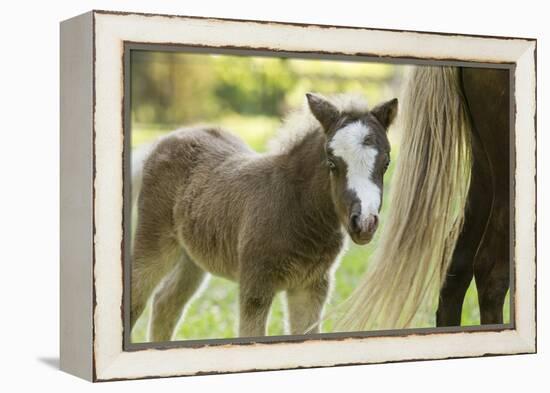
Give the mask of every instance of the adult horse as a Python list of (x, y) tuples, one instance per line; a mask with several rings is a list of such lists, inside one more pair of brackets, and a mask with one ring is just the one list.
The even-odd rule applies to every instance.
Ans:
[(338, 330), (360, 330), (411, 327), (425, 315), (420, 311), (427, 305), (432, 307), (440, 294), (435, 323), (439, 326), (460, 326), (463, 301), (471, 280), (475, 276), (482, 324), (499, 324), (503, 322), (503, 305), (510, 281), (509, 227), (510, 217), (510, 156), (509, 152), (510, 106), (509, 71), (488, 68), (416, 67), (411, 74), (404, 96), (402, 123), (405, 130), (397, 166), (392, 183), (391, 207), (370, 269), (348, 301), (343, 306), (343, 313), (337, 324)]
[(142, 180), (133, 184), (141, 184), (138, 205), (138, 217), (131, 264), (131, 326), (135, 324), (151, 294), (159, 286), (154, 295), (150, 335), (152, 341), (169, 341), (183, 309), (200, 285), (208, 272), (239, 283), (239, 336), (258, 336), (266, 334), (266, 322), (273, 298), (277, 292), (285, 291), (287, 295), (290, 327), (293, 334), (319, 331), (318, 327), (309, 329), (319, 321), (330, 287), (334, 265), (344, 247), (345, 231), (357, 244), (366, 244), (371, 240), (378, 226), (378, 214), (382, 203), (383, 177), (389, 164), (390, 147), (386, 133), (397, 112), (397, 100), (388, 101), (369, 110), (363, 101), (349, 95), (327, 100), (319, 95), (307, 94), (308, 107), (291, 117), (285, 127), (290, 138), (274, 151), (263, 154), (256, 153), (237, 137), (217, 128), (207, 127), (188, 128), (170, 134), (159, 141), (144, 161)]

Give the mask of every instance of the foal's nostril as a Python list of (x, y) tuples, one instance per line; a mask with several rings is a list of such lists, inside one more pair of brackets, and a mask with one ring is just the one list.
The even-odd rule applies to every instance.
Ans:
[(350, 226), (352, 231), (354, 232), (358, 232), (361, 230), (359, 221), (360, 219), (360, 215), (356, 213), (353, 213), (350, 217)]
[(370, 215), (367, 220), (367, 231), (371, 233), (372, 233), (377, 229), (378, 223), (378, 216), (376, 215)]

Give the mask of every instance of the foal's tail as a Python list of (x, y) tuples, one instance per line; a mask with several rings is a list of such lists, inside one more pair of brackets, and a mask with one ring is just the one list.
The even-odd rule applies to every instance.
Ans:
[(390, 210), (384, 226), (370, 268), (352, 295), (343, 305), (343, 315), (336, 323), (338, 330), (345, 331), (412, 327), (425, 322), (426, 310), (433, 316), (438, 293), (443, 283), (462, 224), (471, 171), (471, 125), (461, 87), (459, 69), (452, 67), (416, 67), (412, 72), (403, 98), (404, 106), (402, 119), (403, 133), (397, 165), (392, 185)]

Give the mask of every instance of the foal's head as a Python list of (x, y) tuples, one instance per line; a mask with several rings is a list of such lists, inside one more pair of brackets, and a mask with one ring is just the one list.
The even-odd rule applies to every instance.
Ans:
[(379, 105), (371, 110), (353, 111), (342, 110), (325, 98), (315, 94), (306, 94), (310, 110), (323, 127), (326, 137), (325, 149), (327, 169), (330, 173), (331, 191), (333, 201), (340, 220), (355, 243), (366, 244), (372, 239), (377, 228), (383, 193), (383, 177), (390, 163), (390, 146), (387, 136), (387, 130), (397, 114), (398, 102), (394, 99)]

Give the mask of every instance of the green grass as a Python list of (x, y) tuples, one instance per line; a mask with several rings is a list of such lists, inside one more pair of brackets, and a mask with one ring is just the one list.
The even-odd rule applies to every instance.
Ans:
[[(238, 288), (237, 284), (218, 277), (212, 277), (207, 284), (205, 289), (190, 303), (186, 310), (184, 319), (179, 325), (175, 336), (176, 340), (227, 338), (235, 337), (237, 325), (237, 302)], [(350, 295), (368, 266), (371, 255), (376, 248), (378, 237), (366, 246), (358, 246), (351, 243), (348, 250), (343, 257), (335, 276), (331, 298), (327, 308), (328, 312)], [(278, 120), (264, 117), (249, 117), (229, 116), (220, 120), (219, 123), (233, 130), (258, 151), (263, 151), (267, 140), (272, 136), (278, 125)], [(475, 285), (473, 280), (465, 297), (462, 318), (462, 325), (479, 325), (479, 310)], [(278, 294), (273, 304), (268, 327), (269, 335), (285, 335), (284, 312), (284, 305), (282, 294)], [(132, 146), (136, 147), (165, 133), (167, 129), (151, 127), (141, 127), (133, 130)], [(393, 138), (392, 143), (392, 162), (385, 179), (385, 199), (381, 216), (381, 225), (384, 225), (384, 216), (390, 208), (387, 197), (391, 188), (391, 181), (398, 152), (398, 138)], [(132, 342), (146, 342), (150, 306), (138, 322), (132, 334)], [(505, 322), (509, 322), (509, 297), (507, 296), (504, 309)], [(332, 332), (332, 320), (327, 320), (322, 327), (324, 332)]]

